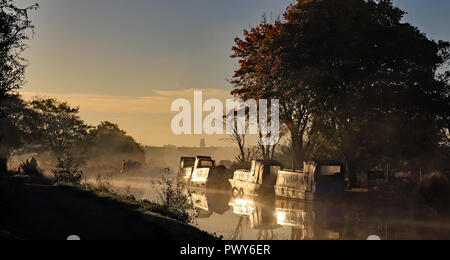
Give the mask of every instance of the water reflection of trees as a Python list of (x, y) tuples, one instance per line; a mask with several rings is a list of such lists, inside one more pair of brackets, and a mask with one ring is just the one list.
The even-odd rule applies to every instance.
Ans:
[(274, 229), (263, 229), (258, 231), (257, 240), (278, 240), (278, 235), (275, 233)]
[(251, 218), (250, 216), (240, 215), (239, 218), (238, 222), (231, 236), (231, 240), (242, 240), (244, 239), (245, 231), (245, 227), (250, 227), (254, 229), (258, 230), (258, 232), (256, 238), (258, 240), (276, 240), (278, 239), (278, 235), (275, 231), (273, 225), (269, 225), (267, 226), (263, 225), (255, 226), (250, 219)]
[(239, 219), (238, 223), (235, 229), (232, 234), (231, 239), (232, 240), (243, 240), (244, 236), (244, 226), (246, 225), (243, 223), (247, 221), (247, 218), (244, 216), (240, 216)]
[[(231, 240), (242, 240), (248, 238), (252, 239), (265, 240), (289, 239), (294, 240), (364, 240), (371, 235), (378, 235), (382, 240), (395, 239), (414, 239), (422, 237), (439, 238), (448, 238), (448, 229), (431, 221), (419, 220), (406, 211), (388, 206), (384, 207), (373, 207), (365, 201), (332, 200), (308, 202), (296, 200), (254, 197), (242, 198), (231, 198), (231, 194), (206, 191), (201, 191), (196, 193), (198, 197), (194, 200), (198, 207), (205, 210), (203, 217), (210, 218), (214, 214), (224, 215), (226, 212), (234, 214), (237, 222), (232, 222), (228, 233)], [(213, 223), (220, 226), (221, 222)]]

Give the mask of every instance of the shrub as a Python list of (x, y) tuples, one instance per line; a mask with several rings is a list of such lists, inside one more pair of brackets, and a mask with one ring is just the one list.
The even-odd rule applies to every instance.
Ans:
[(112, 189), (112, 185), (110, 182), (110, 178), (106, 177), (107, 176), (98, 175), (96, 178), (96, 189), (97, 189), (102, 192), (110, 192)]
[(78, 164), (74, 162), (73, 158), (69, 155), (67, 155), (66, 158), (62, 159), (63, 158), (58, 158), (58, 162), (55, 169), (52, 170), (52, 171), (54, 175), (54, 183), (58, 183), (73, 184), (77, 185), (81, 184), (81, 181), (83, 177), (83, 173), (80, 169), (79, 171), (79, 166)]
[(183, 192), (183, 185), (179, 183), (176, 179), (171, 177), (171, 173), (170, 169), (164, 169), (161, 173), (161, 180), (155, 185), (157, 185), (156, 189), (159, 201), (157, 203), (165, 210), (171, 212), (175, 219), (185, 223), (193, 223), (197, 217), (197, 213), (193, 206), (190, 204), (191, 200), (191, 195)]
[(420, 194), (423, 200), (429, 205), (440, 211), (445, 211), (449, 210), (450, 202), (450, 184), (448, 178), (444, 175), (440, 173), (433, 173), (424, 177), (424, 178), (420, 187)]
[(26, 175), (33, 176), (42, 176), (42, 174), (43, 174), (41, 169), (39, 169), (37, 162), (33, 157), (31, 160), (26, 160), (26, 161), (21, 163), (19, 167), (19, 171)]

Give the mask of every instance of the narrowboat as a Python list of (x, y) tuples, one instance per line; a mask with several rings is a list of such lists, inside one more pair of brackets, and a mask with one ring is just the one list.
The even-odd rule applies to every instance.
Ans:
[(341, 170), (341, 167), (334, 165), (319, 165), (314, 162), (305, 162), (302, 170), (297, 171), (295, 170), (280, 170), (278, 173), (277, 180), (275, 186), (275, 195), (278, 197), (282, 197), (291, 199), (308, 200), (313, 200), (319, 196), (344, 193), (346, 184), (344, 175)]
[(195, 157), (183, 157), (181, 158), (179, 174), (178, 175), (178, 179), (183, 182), (191, 186), (200, 187), (204, 187), (229, 188), (229, 185), (227, 181), (230, 176), (228, 170), (223, 166), (216, 167), (215, 162), (211, 157), (207, 156), (199, 156)]
[(229, 179), (233, 192), (233, 194), (242, 196), (245, 195), (250, 195), (255, 196), (263, 194), (273, 193), (274, 187), (277, 177), (278, 172), (281, 168), (281, 164), (275, 161), (259, 160), (254, 160), (250, 170), (238, 170), (234, 172), (233, 179)]

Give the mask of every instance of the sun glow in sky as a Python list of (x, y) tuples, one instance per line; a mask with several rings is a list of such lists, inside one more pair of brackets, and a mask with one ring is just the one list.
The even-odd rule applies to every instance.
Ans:
[[(38, 2), (42, 8), (32, 14), (37, 33), (29, 43), (26, 57), (30, 63), (26, 76), (28, 82), (22, 91), (23, 96), (30, 97), (36, 94), (55, 97), (81, 107), (82, 116), (88, 123), (97, 124), (103, 120), (117, 123), (140, 142), (146, 145), (159, 145), (172, 144), (180, 146), (198, 146), (202, 136), (176, 136), (171, 133), (170, 123), (174, 113), (170, 111), (171, 102), (178, 97), (193, 99), (193, 89), (204, 90), (206, 98), (227, 98), (232, 86), (227, 82), (237, 64), (230, 57), (234, 37), (241, 35), (243, 29), (258, 23), (263, 13), (276, 16), (282, 13), (291, 0), (88, 0), (17, 0), (23, 6)], [(450, 0), (397, 0), (396, 4), (409, 13), (405, 19), (417, 26), (433, 39), (450, 40), (449, 18)], [(208, 145), (226, 145), (222, 136), (206, 136)]]

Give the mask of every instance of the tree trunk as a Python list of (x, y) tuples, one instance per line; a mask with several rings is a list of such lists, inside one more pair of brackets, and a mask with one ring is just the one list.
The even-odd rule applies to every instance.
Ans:
[(303, 142), (301, 138), (301, 137), (298, 136), (298, 134), (292, 133), (291, 135), (292, 143), (293, 163), (294, 169), (300, 169), (303, 167), (303, 163), (305, 159), (305, 155), (304, 151)]
[(352, 161), (348, 159), (346, 159), (346, 170), (345, 174), (347, 181), (347, 189), (350, 189), (355, 188), (357, 183), (356, 170)]
[(246, 159), (247, 155), (246, 157), (245, 147), (243, 147), (239, 142), (238, 145), (240, 152), (240, 163), (247, 163), (248, 159), (247, 157)]

